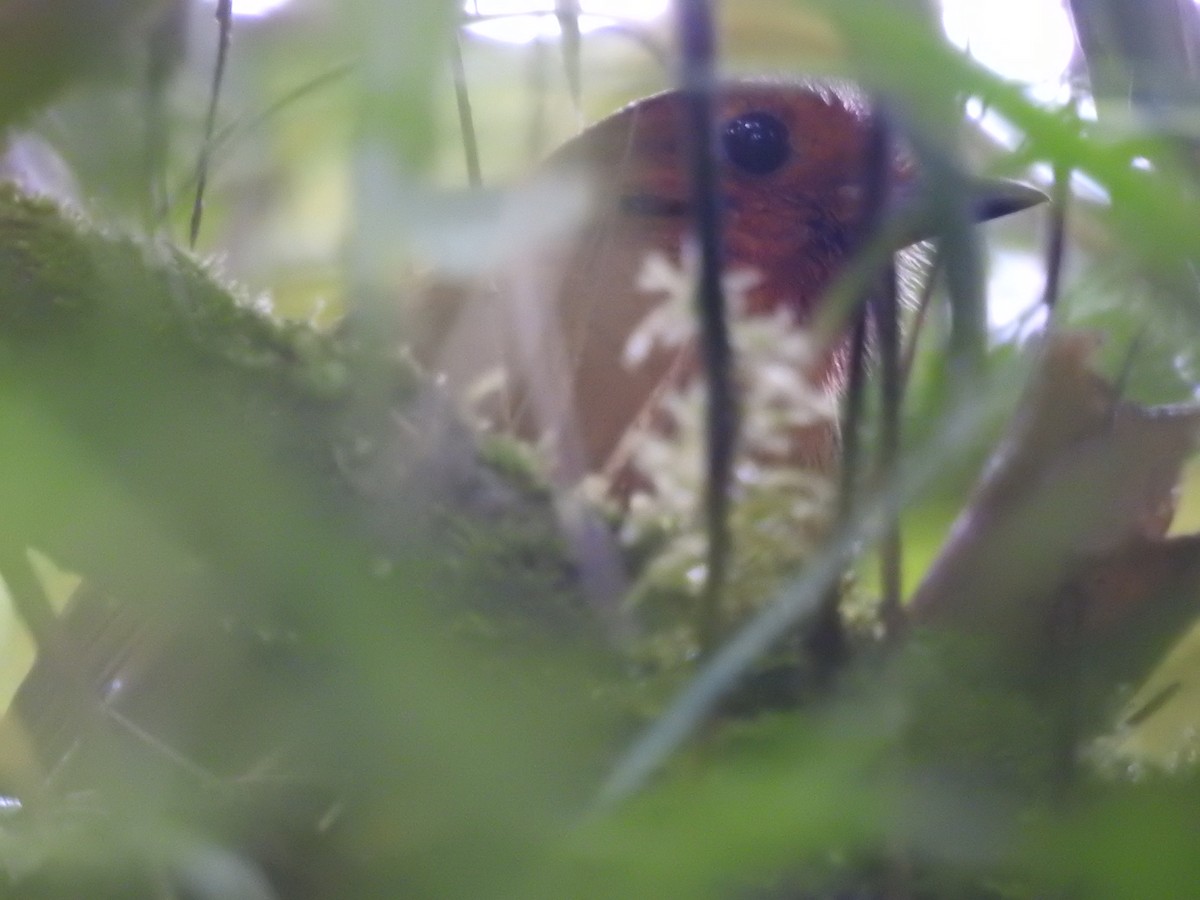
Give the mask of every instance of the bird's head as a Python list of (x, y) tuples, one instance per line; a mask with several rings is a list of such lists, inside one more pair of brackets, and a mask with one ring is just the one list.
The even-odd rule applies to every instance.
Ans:
[[(773, 82), (738, 82), (723, 87), (716, 96), (716, 145), (726, 267), (755, 269), (761, 279), (747, 298), (750, 314), (768, 312), (786, 304), (804, 322), (862, 233), (870, 165), (870, 111), (860, 94), (846, 87)], [(637, 101), (595, 125), (562, 147), (549, 164), (584, 167), (597, 187), (597, 216), (606, 230), (626, 233), (645, 246), (673, 253), (694, 222), (689, 172), (690, 139), (682, 93), (673, 90)], [(978, 182), (972, 201), (980, 221), (1017, 211), (1045, 199), (1040, 193), (1009, 182)], [(888, 206), (893, 209), (917, 202), (921, 185), (910, 156), (898, 145), (890, 162)]]
[[(664, 395), (690, 381), (698, 370), (693, 346), (659, 341), (630, 365), (630, 342), (664, 300), (641, 289), (649, 258), (676, 260), (697, 219), (690, 177), (691, 137), (684, 94), (674, 91), (639, 100), (588, 128), (557, 150), (536, 173), (551, 182), (565, 173), (584, 176), (592, 186), (592, 205), (574, 230), (563, 229), (534, 252), (515, 260), (509, 280), (500, 279), (494, 295), (456, 306), (444, 317), (452, 323), (425, 344), (424, 354), (452, 385), (478, 385), (480, 373), (501, 370), (506, 391), (484, 417), (533, 438), (554, 435), (570, 462), (560, 468), (574, 479), (589, 471), (613, 469), (626, 436), (651, 421)], [(867, 204), (881, 198), (888, 212), (920, 199), (921, 180), (899, 141), (890, 142), (885, 198), (868, 197), (876, 157), (870, 107), (851, 89), (780, 82), (736, 82), (722, 86), (715, 99), (716, 198), (722, 213), (725, 271), (754, 270), (758, 280), (740, 296), (745, 314), (753, 315), (790, 311), (798, 324), (806, 323), (864, 235)], [(836, 341), (804, 365), (806, 378), (836, 390), (844, 341)], [(1041, 195), (1026, 189), (1023, 196), (1009, 189), (980, 193), (980, 219), (1017, 210)], [(796, 458), (829, 460), (835, 443), (833, 428), (813, 429), (810, 444)], [(919, 226), (908, 237), (921, 239)]]

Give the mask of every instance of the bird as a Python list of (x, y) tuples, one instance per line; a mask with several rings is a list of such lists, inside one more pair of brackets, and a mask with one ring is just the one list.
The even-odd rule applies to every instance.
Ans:
[[(513, 262), (487, 289), (430, 291), (418, 313), (413, 352), (431, 371), (443, 374), (452, 392), (468, 395), (474, 382), (498, 366), (507, 370), (510, 386), (492, 410), (519, 434), (537, 437), (557, 429), (562, 478), (576, 479), (609, 465), (623, 438), (667, 385), (698, 375), (688, 347), (654, 353), (635, 368), (623, 363), (629, 339), (657, 301), (639, 289), (637, 276), (648, 255), (659, 254), (678, 262), (696, 222), (686, 166), (688, 140), (680, 92), (670, 91), (635, 102), (583, 131), (548, 157), (532, 178), (552, 180), (572, 172), (591, 185), (591, 202), (577, 226)], [(863, 228), (871, 108), (853, 91), (823, 86), (741, 82), (721, 88), (716, 98), (719, 177), (726, 269), (754, 268), (760, 276), (745, 292), (745, 316), (769, 316), (784, 309), (799, 327), (812, 321), (825, 292), (852, 255)], [(176, 722), (174, 694), (181, 684), (199, 684), (205, 698), (241, 688), (243, 677), (261, 680), (263, 657), (276, 649), (257, 625), (199, 609), (197, 621), (153, 618), (138, 604), (107, 596), (85, 583), (63, 614), (60, 630), (70, 648), (70, 679), (60, 670), (63, 657), (44, 656), (25, 680), (6, 720), (38, 751), (36, 769), (56, 770), (92, 728), (101, 734), (95, 709), (115, 710), (157, 739)], [(1031, 195), (999, 191), (983, 208), (985, 217), (1027, 206)], [(811, 373), (834, 393), (841, 386), (835, 346)], [(913, 184), (910, 164), (897, 158), (895, 181)], [(813, 438), (825, 459), (831, 435), (826, 431)]]
[[(659, 300), (638, 288), (638, 271), (655, 255), (681, 265), (686, 242), (696, 225), (689, 179), (689, 137), (683, 92), (673, 89), (636, 101), (583, 130), (544, 161), (532, 181), (549, 181), (574, 173), (591, 187), (590, 207), (575, 230), (512, 262), (487, 290), (434, 292), (417, 319), (413, 353), (460, 397), (470, 395), (488, 373), (502, 372), (504, 387), (480, 405), (485, 421), (535, 441), (550, 436), (560, 479), (571, 483), (592, 472), (617, 470), (623, 439), (650, 415), (665, 390), (697, 375), (694, 347), (661, 348), (633, 366), (625, 358), (630, 338)], [(747, 270), (756, 274), (739, 314), (757, 317), (787, 311), (784, 320), (799, 328), (811, 323), (825, 294), (862, 241), (866, 215), (872, 110), (860, 92), (844, 85), (766, 81), (736, 81), (720, 85), (715, 94), (717, 189), (723, 224), (723, 268), (728, 272)], [(1036, 189), (999, 180), (978, 185), (972, 198), (979, 219), (1016, 212), (1045, 199)], [(835, 462), (837, 440), (832, 425), (809, 430), (800, 442), (800, 462), (828, 470)], [(842, 388), (845, 335), (831, 345), (806, 375), (835, 395)], [(915, 194), (920, 180), (907, 154), (895, 152), (888, 180), (896, 197)]]

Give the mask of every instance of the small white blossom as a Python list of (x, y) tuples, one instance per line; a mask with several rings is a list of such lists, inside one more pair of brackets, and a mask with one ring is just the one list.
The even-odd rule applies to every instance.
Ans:
[[(798, 326), (786, 305), (769, 315), (747, 316), (735, 313), (746, 308), (747, 292), (760, 282), (756, 273), (741, 271), (725, 276), (724, 285), (731, 311), (730, 328), (741, 400), (740, 436), (731, 491), (734, 503), (730, 521), (736, 547), (726, 611), (733, 616), (747, 613), (764, 600), (787, 570), (815, 553), (831, 516), (836, 488), (828, 473), (805, 470), (795, 460), (802, 429), (836, 422), (837, 406), (832, 393), (813, 376), (823, 364), (824, 351), (811, 334)], [(663, 393), (653, 421), (628, 438), (631, 465), (647, 480), (650, 490), (630, 497), (621, 536), (630, 543), (655, 535), (668, 539), (644, 572), (638, 596), (652, 596), (654, 584), (695, 597), (703, 588), (707, 543), (704, 527), (706, 389), (702, 379), (691, 379)], [(649, 255), (639, 277), (638, 287), (664, 296), (635, 329), (625, 349), (624, 363), (631, 367), (643, 363), (656, 348), (694, 345), (698, 333), (693, 300), (698, 265), (695, 248), (685, 245), (678, 267), (662, 254)], [(695, 644), (673, 632), (665, 646), (680, 648)]]
[[(680, 265), (676, 266), (665, 254), (654, 252), (648, 254), (636, 279), (636, 285), (640, 291), (652, 294), (662, 294), (663, 298), (634, 329), (625, 349), (623, 361), (627, 368), (634, 368), (643, 363), (656, 347), (667, 348), (683, 346), (695, 340), (697, 329), (694, 301), (699, 277), (699, 255), (694, 243), (689, 241), (682, 246)], [(722, 278), (722, 287), (728, 309), (737, 311), (745, 308), (745, 296), (761, 282), (761, 275), (754, 270), (741, 269), (725, 273)]]
[(247, 298), (244, 302), (245, 307), (261, 316), (270, 317), (275, 315), (275, 305), (272, 297), (269, 293), (261, 292), (251, 297)]

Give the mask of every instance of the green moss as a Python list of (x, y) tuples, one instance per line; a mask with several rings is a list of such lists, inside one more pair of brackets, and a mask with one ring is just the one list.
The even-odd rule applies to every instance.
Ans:
[(539, 464), (532, 447), (526, 442), (509, 434), (484, 435), (479, 442), (479, 457), (482, 463), (490, 468), (514, 486), (519, 486), (530, 495), (548, 499), (551, 495), (551, 488)]
[(6, 334), (20, 336), (40, 334), (67, 325), (94, 310), (94, 292), (99, 274), (95, 262), (79, 250), (77, 229), (52, 203), (23, 196), (12, 186), (0, 184), (0, 280), (4, 293), (0, 311), (0, 322)]
[[(405, 555), (413, 542), (432, 540), (447, 582), (435, 588), (489, 617), (522, 617), (577, 629), (584, 617), (573, 568), (559, 533), (551, 493), (525, 448), (510, 439), (490, 439), (477, 452), (472, 434), (445, 409), (426, 410), (428, 396), (413, 366), (398, 353), (370, 357), (344, 328), (326, 332), (273, 318), (267, 301), (252, 302), (185, 251), (105, 232), (52, 204), (0, 185), (0, 416), (12, 438), (14, 410), (33, 411), (79, 448), (104, 485), (136, 498), (202, 559), (226, 561), (240, 557), (247, 540), (269, 540), (271, 532), (291, 527), (279, 497), (308, 498), (323, 516), (335, 516), (387, 558)], [(39, 519), (35, 542), (64, 565), (89, 573), (97, 566), (147, 566), (100, 553), (69, 519), (87, 485), (69, 486), (51, 466), (34, 478), (34, 463), (46, 458), (45, 433), (40, 429), (24, 450), (11, 438), (2, 464), (30, 478), (0, 491)], [(410, 429), (445, 435), (437, 446), (411, 440)], [(116, 534), (125, 530), (107, 506), (94, 512)], [(47, 495), (61, 498), (61, 510), (43, 502)]]
[(14, 350), (81, 349), (111, 342), (114, 338), (130, 366), (151, 355), (171, 360), (167, 365), (179, 369), (182, 353), (196, 362), (215, 362), (242, 372), (268, 376), (314, 398), (330, 399), (344, 394), (349, 385), (344, 349), (333, 336), (321, 334), (302, 324), (277, 321), (183, 250), (163, 244), (148, 244), (97, 229), (47, 200), (29, 198), (10, 185), (0, 185), (0, 338)]
[(487, 516), (460, 511), (443, 512), (445, 525), (438, 530), (445, 534), (443, 564), (451, 583), (447, 595), (467, 598), (470, 607), (482, 613), (509, 639), (514, 633), (545, 632), (561, 635), (584, 630), (588, 615), (574, 565), (551, 507), (535, 494), (513, 499)]
[(935, 771), (946, 781), (993, 788), (1009, 795), (1046, 798), (1066, 775), (1070, 752), (1081, 736), (1068, 733), (1069, 719), (1054, 697), (1028, 673), (1016, 670), (992, 641), (959, 633), (921, 629), (910, 636), (900, 656), (894, 684), (902, 695), (908, 721), (904, 750), (912, 771)]

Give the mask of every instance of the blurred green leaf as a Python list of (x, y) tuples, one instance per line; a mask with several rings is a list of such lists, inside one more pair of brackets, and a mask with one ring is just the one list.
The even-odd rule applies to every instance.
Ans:
[(71, 81), (113, 66), (112, 56), (151, 14), (165, 7), (170, 0), (122, 0), (114, 3), (101, 0), (4, 0), (0, 9), (0, 128), (7, 126), (37, 109)]

